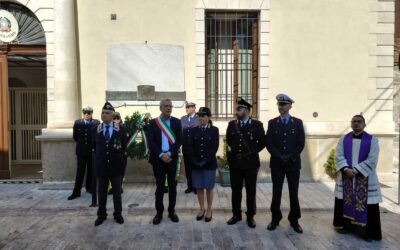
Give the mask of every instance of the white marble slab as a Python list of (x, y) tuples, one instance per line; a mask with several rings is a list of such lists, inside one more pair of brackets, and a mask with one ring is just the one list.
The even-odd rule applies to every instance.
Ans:
[(157, 44), (132, 43), (130, 44), (119, 44), (109, 46), (107, 52), (107, 91), (137, 91), (137, 85), (155, 85), (155, 92), (181, 92), (185, 90), (184, 85), (184, 46)]

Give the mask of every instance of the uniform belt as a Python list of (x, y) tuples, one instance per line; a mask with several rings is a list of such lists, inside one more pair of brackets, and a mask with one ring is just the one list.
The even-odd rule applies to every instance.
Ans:
[(247, 153), (245, 154), (235, 154), (235, 158), (241, 160), (239, 159), (244, 159), (251, 156), (253, 154), (251, 153)]

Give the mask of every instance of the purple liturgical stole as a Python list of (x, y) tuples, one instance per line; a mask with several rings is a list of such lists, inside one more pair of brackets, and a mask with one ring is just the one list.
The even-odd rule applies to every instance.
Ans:
[[(359, 175), (355, 177), (355, 185), (353, 189), (353, 179), (343, 175), (343, 216), (352, 220), (352, 223), (362, 225), (366, 225), (367, 221), (367, 209), (368, 187), (368, 177), (361, 176)], [(359, 154), (358, 163), (365, 161), (368, 157), (370, 150), (372, 138), (373, 136), (364, 131), (361, 140), (360, 150)], [(344, 151), (344, 155), (349, 167), (352, 168), (352, 151), (353, 133), (351, 132), (346, 134), (343, 141)]]

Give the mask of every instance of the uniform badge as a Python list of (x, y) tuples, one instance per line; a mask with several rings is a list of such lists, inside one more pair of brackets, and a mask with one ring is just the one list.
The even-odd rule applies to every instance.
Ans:
[(114, 148), (118, 149), (117, 150), (122, 148), (121, 142), (119, 137), (117, 138), (115, 138), (114, 141)]
[(97, 128), (97, 133), (101, 133), (102, 131), (102, 124), (99, 124)]

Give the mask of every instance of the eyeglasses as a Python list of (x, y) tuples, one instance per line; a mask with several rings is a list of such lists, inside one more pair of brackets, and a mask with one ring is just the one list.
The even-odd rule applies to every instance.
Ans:
[(113, 120), (120, 120), (122, 118), (118, 117), (114, 117), (116, 118), (113, 118)]
[(288, 103), (278, 103), (278, 106), (284, 106), (288, 105)]
[(163, 105), (163, 107), (168, 108), (169, 107), (170, 108), (174, 107), (171, 105)]
[(82, 113), (85, 114), (91, 115), (93, 113), (91, 112), (86, 111)]
[(102, 114), (107, 115), (111, 114), (111, 112), (109, 111), (102, 111)]

